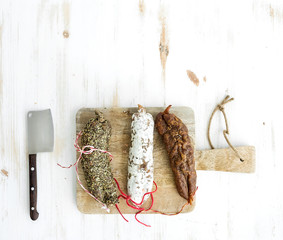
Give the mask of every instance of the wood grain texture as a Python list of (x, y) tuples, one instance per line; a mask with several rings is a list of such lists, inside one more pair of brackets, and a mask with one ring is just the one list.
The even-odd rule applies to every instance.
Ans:
[[(0, 0), (0, 168), (9, 172), (8, 178), (0, 172), (0, 239), (18, 240), (49, 239), (67, 240), (78, 239), (87, 240), (97, 238), (103, 240), (116, 239), (120, 240), (143, 239), (168, 240), (207, 239), (220, 240), (234, 239), (283, 240), (283, 163), (282, 159), (283, 131), (282, 91), (283, 21), (283, 0), (244, 0), (234, 1), (218, 0), (212, 1), (164, 0), (158, 1), (140, 0), (60, 0)], [(76, 182), (75, 171), (58, 168), (57, 162), (67, 166), (74, 162), (75, 118), (77, 110), (83, 107), (134, 107), (139, 103), (149, 106), (183, 105), (192, 107), (195, 112), (196, 150), (209, 148), (206, 136), (208, 120), (213, 109), (227, 93), (236, 99), (225, 110), (229, 121), (230, 133), (229, 138), (234, 146), (256, 146), (256, 170), (254, 174), (229, 173), (218, 171), (198, 171), (198, 182), (197, 203), (193, 212), (172, 217), (149, 214), (140, 217), (153, 227), (146, 229), (137, 223), (132, 215), (127, 215), (129, 223), (124, 222), (119, 215), (81, 214), (76, 205)], [(41, 216), (34, 223), (29, 216), (29, 185), (26, 122), (26, 113), (30, 110), (38, 110), (52, 108), (55, 131), (55, 152), (38, 155), (38, 207)], [(228, 145), (222, 135), (224, 123), (221, 114), (216, 114), (212, 124), (211, 138), (216, 148), (224, 148)], [(166, 61), (166, 71), (163, 72), (160, 56), (160, 40), (162, 31), (161, 12), (165, 19), (169, 51)], [(198, 88), (187, 77), (186, 70), (193, 71), (200, 80)], [(65, 30), (70, 34), (67, 39), (63, 34)], [(201, 81), (205, 75), (207, 81)]]
[(241, 147), (236, 147), (236, 148), (240, 155), (244, 160), (242, 163), (239, 158), (235, 154), (231, 148), (222, 149), (200, 150), (195, 152), (196, 164), (196, 169), (199, 170), (225, 171), (226, 172), (250, 173), (255, 172), (255, 146), (243, 146)]
[[(112, 135), (110, 141), (109, 150), (114, 157), (113, 161), (111, 163), (111, 168), (114, 176), (118, 181), (123, 192), (127, 193), (127, 181), (128, 163), (129, 149), (131, 142), (131, 117), (133, 113), (137, 112), (137, 108), (103, 108), (101, 109), (95, 109), (102, 112), (104, 116), (110, 123), (112, 127)], [(154, 132), (154, 150), (153, 154), (154, 160), (154, 180), (158, 186), (158, 190), (154, 195), (154, 205), (153, 209), (168, 213), (174, 213), (180, 210), (182, 206), (186, 203), (186, 200), (179, 195), (175, 185), (173, 173), (171, 169), (166, 149), (161, 137), (155, 129)], [(105, 210), (101, 209), (101, 206), (82, 189), (77, 182), (77, 204), (78, 208), (82, 213), (95, 214), (106, 214)], [(176, 114), (185, 123), (188, 128), (190, 136), (194, 144), (195, 129), (194, 114), (191, 108), (185, 107), (173, 107), (170, 112)], [(77, 125), (76, 131), (77, 133), (83, 129), (90, 118), (95, 116), (94, 109), (82, 109), (78, 111), (76, 119)], [(119, 207), (122, 213), (136, 213), (137, 211), (128, 207), (124, 201), (120, 199)], [(158, 107), (150, 107), (146, 108), (147, 112), (152, 114), (154, 118), (159, 112), (164, 111), (164, 108)], [(81, 167), (79, 164), (79, 175), (85, 187), (84, 175)], [(183, 213), (192, 211), (195, 205), (195, 200), (192, 205), (185, 208)], [(110, 213), (117, 214), (118, 212), (115, 207), (110, 207)], [(147, 200), (143, 207), (148, 207), (151, 200)], [(78, 153), (76, 157), (80, 157)], [(153, 212), (145, 212), (148, 213), (155, 213)]]

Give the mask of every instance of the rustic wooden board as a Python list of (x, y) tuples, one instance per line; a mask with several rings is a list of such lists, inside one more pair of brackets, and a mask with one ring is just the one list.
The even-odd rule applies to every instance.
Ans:
[[(115, 108), (107, 109), (99, 109), (111, 123), (112, 127), (112, 136), (110, 142), (110, 151), (113, 155), (114, 159), (111, 163), (111, 167), (115, 178), (117, 179), (121, 186), (122, 190), (126, 192), (128, 151), (130, 144), (130, 138), (131, 116), (138, 108)], [(186, 201), (186, 200), (179, 196), (175, 186), (173, 174), (170, 167), (166, 150), (162, 140), (156, 130), (154, 132), (154, 179), (158, 186), (158, 190), (154, 195), (154, 208), (164, 212), (177, 212)], [(251, 146), (235, 147), (241, 156), (245, 161), (241, 162), (230, 148), (195, 151), (196, 170), (207, 170), (233, 172), (250, 173), (255, 172), (255, 148)], [(84, 213), (90, 213), (94, 214), (105, 213), (105, 210), (101, 209), (99, 204), (83, 191), (81, 187), (77, 183), (77, 205), (79, 210)], [(188, 128), (191, 139), (194, 144), (195, 134), (195, 127), (194, 114), (191, 108), (185, 107), (172, 107), (171, 112), (177, 115), (185, 123)], [(76, 119), (77, 125), (77, 133), (82, 130), (88, 120), (94, 116), (94, 109), (84, 108), (78, 111)], [(128, 207), (122, 199), (119, 205), (123, 213), (135, 213), (135, 210)], [(157, 113), (165, 109), (157, 107), (155, 108), (147, 108), (147, 111), (155, 117)], [(80, 165), (79, 166), (79, 172), (80, 178), (85, 186), (83, 171)], [(195, 203), (191, 206), (187, 206), (183, 212), (189, 212), (193, 210)], [(118, 213), (115, 207), (111, 207), (111, 213)], [(148, 200), (144, 206), (150, 203)]]
[[(112, 134), (110, 142), (110, 151), (113, 155), (115, 159), (111, 162), (111, 166), (114, 176), (118, 181), (122, 190), (126, 192), (127, 176), (127, 170), (128, 152), (130, 144), (131, 116), (133, 113), (137, 111), (137, 108), (113, 108), (109, 109), (103, 108), (104, 109), (99, 109), (110, 122), (112, 126)], [(155, 129), (154, 136), (154, 179), (158, 186), (158, 190), (154, 195), (154, 209), (166, 212), (176, 212), (182, 207), (186, 200), (179, 196), (175, 186), (173, 174), (170, 167), (166, 150), (161, 138)], [(97, 214), (101, 214), (106, 213), (96, 201), (83, 191), (79, 184), (77, 184), (77, 204), (78, 208), (82, 213)], [(191, 139), (194, 143), (195, 131), (195, 127), (194, 114), (191, 108), (187, 107), (173, 107), (170, 111), (182, 119), (188, 128)], [(88, 120), (94, 116), (94, 109), (85, 108), (78, 111), (76, 118), (77, 125), (76, 129), (77, 133), (82, 130)], [(135, 213), (135, 210), (128, 207), (122, 199), (118, 205), (123, 213)], [(155, 108), (147, 108), (147, 111), (152, 114), (154, 118), (160, 112), (164, 110), (164, 108), (157, 107)], [(79, 175), (84, 185), (86, 185), (84, 181), (84, 175), (81, 166), (79, 166)], [(191, 206), (187, 206), (183, 212), (188, 212), (192, 211), (195, 205), (195, 201)], [(110, 207), (110, 213), (114, 214), (118, 213), (115, 207)], [(148, 200), (143, 206), (146, 206), (151, 202)]]

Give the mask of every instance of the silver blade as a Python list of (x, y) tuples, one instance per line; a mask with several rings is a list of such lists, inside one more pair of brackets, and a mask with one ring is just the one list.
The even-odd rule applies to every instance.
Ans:
[(27, 116), (28, 118), (28, 150), (29, 154), (35, 154), (39, 152), (49, 152), (53, 151), (54, 141), (54, 131), (51, 110), (49, 109), (41, 111), (30, 111)]

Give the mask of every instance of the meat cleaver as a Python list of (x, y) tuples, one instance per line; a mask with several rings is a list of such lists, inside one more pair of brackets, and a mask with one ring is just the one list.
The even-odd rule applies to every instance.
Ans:
[(54, 145), (54, 131), (51, 110), (47, 109), (42, 111), (29, 111), (27, 116), (28, 120), (28, 144), (29, 162), (29, 166), (30, 198), (30, 216), (32, 220), (36, 220), (40, 214), (37, 211), (37, 178), (36, 157), (37, 153), (44, 152), (52, 152)]

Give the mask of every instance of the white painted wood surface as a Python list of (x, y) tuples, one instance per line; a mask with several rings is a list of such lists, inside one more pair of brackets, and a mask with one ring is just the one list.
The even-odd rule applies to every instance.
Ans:
[[(283, 2), (278, 0), (241, 0), (237, 1), (217, 0), (178, 0), (174, 1), (122, 0), (69, 0), (64, 1), (56, 0), (0, 0), (0, 154), (0, 169), (8, 170), (8, 177), (0, 172), (0, 239), (200, 239), (283, 239), (283, 165), (281, 151), (283, 130), (282, 89), (283, 72), (282, 67), (283, 45)], [(198, 171), (197, 205), (194, 212), (173, 217), (157, 215), (147, 215), (142, 218), (154, 227), (149, 229), (137, 224), (132, 215), (127, 217), (131, 220), (128, 224), (117, 215), (83, 215), (77, 209), (75, 200), (76, 183), (74, 170), (63, 170), (56, 166), (57, 162), (67, 165), (75, 160), (73, 142), (75, 138), (75, 112), (82, 107), (109, 107), (113, 106), (130, 107), (139, 103), (145, 106), (184, 105), (194, 108), (196, 121), (196, 149), (208, 148), (206, 133), (209, 116), (215, 105), (222, 100), (226, 93), (236, 98), (226, 106), (230, 127), (230, 140), (236, 145), (255, 145), (257, 161), (255, 174), (245, 174)], [(32, 222), (29, 217), (28, 174), (26, 120), (27, 110), (52, 108), (55, 125), (55, 152), (38, 155), (38, 208), (40, 215), (36, 222)], [(218, 113), (212, 127), (212, 138), (216, 147), (226, 147), (222, 132), (224, 122)], [(200, 82), (198, 88), (188, 77), (186, 70), (194, 71)]]

